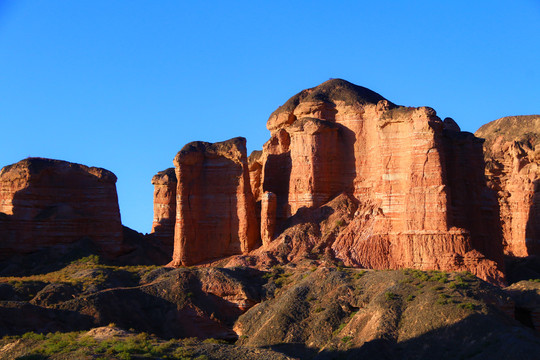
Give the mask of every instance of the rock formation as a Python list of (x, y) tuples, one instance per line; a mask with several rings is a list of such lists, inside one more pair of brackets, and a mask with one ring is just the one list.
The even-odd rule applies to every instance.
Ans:
[(246, 140), (242, 138), (235, 138), (228, 141), (216, 143), (194, 142), (186, 145), (175, 157), (176, 177), (178, 182), (177, 191), (176, 218), (173, 261), (171, 265), (190, 265), (213, 259), (235, 254), (247, 253), (258, 245), (258, 230), (254, 201), (251, 190), (246, 150)]
[(263, 245), (269, 244), (273, 240), (275, 232), (276, 220), (276, 195), (270, 192), (266, 192), (262, 195), (261, 206), (261, 237)]
[(338, 79), (334, 79), (295, 95), (269, 117), (267, 127), (271, 132), (271, 138), (263, 147), (261, 193), (270, 191), (277, 196), (276, 222), (283, 227), (284, 220), (304, 208), (317, 208), (343, 192), (354, 198), (359, 209), (347, 228), (343, 229), (331, 246), (337, 258), (349, 265), (373, 268), (395, 268), (410, 267), (424, 269), (467, 270), (496, 282), (501, 280), (502, 251), (497, 226), (498, 216), (496, 200), (486, 187), (482, 172), (483, 165), (481, 141), (470, 134), (461, 132), (452, 119), (440, 120), (433, 109), (425, 107), (415, 108), (397, 106), (370, 90)]
[(174, 241), (174, 231), (176, 215), (176, 191), (177, 183), (175, 170), (173, 167), (159, 172), (152, 178), (152, 183), (154, 186), (154, 218), (151, 233), (162, 241), (162, 243), (172, 248)]
[(521, 257), (534, 254), (540, 256), (540, 115), (516, 116), (502, 118), (489, 123), (478, 129), (475, 135), (486, 139), (484, 146), (486, 166), (485, 170), (489, 187), (497, 192), (500, 209), (500, 222), (503, 230), (504, 250), (506, 254)]
[(84, 237), (90, 238), (105, 254), (113, 255), (120, 251), (122, 240), (122, 228), (115, 183), (117, 179), (113, 173), (102, 168), (90, 167), (58, 160), (38, 158), (29, 158), (5, 167), (0, 172), (0, 215), (0, 254), (4, 256), (14, 253), (26, 253), (36, 251), (48, 246), (72, 243)]
[(175, 158), (177, 189), (174, 265), (189, 265), (234, 254), (244, 254), (254, 248), (260, 235), (264, 246), (252, 254), (261, 262), (269, 265), (273, 261), (293, 261), (314, 252), (335, 258), (350, 266), (383, 269), (407, 268), (451, 270), (466, 270), (495, 283), (502, 283), (502, 245), (498, 206), (495, 194), (485, 184), (482, 140), (469, 133), (461, 132), (456, 122), (448, 117), (443, 122), (432, 108), (398, 106), (370, 90), (336, 78), (313, 88), (302, 91), (272, 113), (266, 125), (272, 135), (260, 152), (255, 152), (246, 160), (245, 140), (235, 139), (222, 143), (211, 144), (199, 142), (188, 144)]

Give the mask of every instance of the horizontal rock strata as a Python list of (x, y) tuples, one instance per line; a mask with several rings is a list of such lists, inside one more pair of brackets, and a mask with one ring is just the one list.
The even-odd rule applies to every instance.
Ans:
[(0, 222), (0, 252), (3, 256), (14, 253), (26, 253), (36, 251), (48, 246), (72, 243), (84, 237), (91, 238), (104, 253), (112, 255), (120, 251), (122, 241), (122, 228), (115, 183), (117, 179), (113, 173), (102, 168), (90, 167), (58, 160), (38, 158), (29, 158), (3, 168), (0, 172)]
[(463, 133), (452, 119), (440, 120), (433, 109), (425, 107), (415, 108), (397, 106), (372, 91), (335, 78), (293, 97), (271, 115), (267, 123), (272, 138), (263, 146), (262, 191), (272, 191), (277, 197), (277, 224), (283, 226), (284, 220), (304, 208), (317, 208), (343, 192), (353, 197), (359, 204), (359, 210), (347, 228), (340, 233), (331, 247), (337, 258), (351, 265), (378, 268), (393, 268), (408, 267), (424, 269), (468, 270), (496, 282), (501, 280), (502, 253), (500, 235), (497, 230), (498, 212), (495, 197), (486, 186), (483, 176), (482, 141), (467, 133)]
[(186, 145), (176, 156), (174, 160), (178, 184), (177, 193), (175, 236), (174, 252), (172, 265), (190, 265), (225, 256), (248, 252), (257, 246), (259, 237), (254, 201), (251, 190), (246, 151), (246, 140), (242, 138), (235, 138), (227, 141), (216, 143), (194, 142)]
[(497, 192), (500, 209), (500, 221), (502, 228), (504, 243), (504, 250), (506, 254), (521, 257), (531, 255), (540, 255), (540, 115), (516, 116), (502, 118), (489, 123), (478, 129), (475, 135), (487, 139), (484, 145), (486, 166), (485, 171), (489, 187)]
[(174, 168), (170, 168), (159, 172), (152, 178), (152, 183), (154, 186), (154, 216), (151, 233), (160, 239), (164, 245), (172, 248), (174, 241), (174, 231), (176, 215), (176, 191), (177, 183), (175, 170)]

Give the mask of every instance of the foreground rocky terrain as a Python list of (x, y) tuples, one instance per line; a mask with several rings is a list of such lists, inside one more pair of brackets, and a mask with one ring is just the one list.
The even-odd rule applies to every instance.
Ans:
[(3, 168), (0, 173), (0, 359), (363, 359), (540, 359), (540, 195), (539, 116), (506, 117), (485, 125), (475, 135), (461, 131), (454, 119), (440, 119), (432, 108), (399, 106), (371, 90), (335, 78), (313, 88), (301, 91), (272, 113), (266, 124), (271, 137), (261, 150), (247, 156), (246, 139), (240, 137), (217, 143), (195, 142), (186, 145), (174, 156), (173, 167), (154, 175), (154, 216), (151, 234), (141, 234), (122, 226), (116, 194), (116, 176), (108, 170), (57, 160), (29, 158)]
[(45, 359), (62, 359), (72, 357), (92, 359), (99, 355), (105, 358), (161, 358), (256, 359), (322, 359), (370, 357), (375, 359), (398, 358), (423, 359), (440, 358), (444, 359), (467, 358), (528, 359), (540, 349), (539, 322), (540, 282), (522, 281), (502, 290), (467, 273), (451, 273), (408, 269), (383, 271), (348, 268), (324, 261), (306, 261), (294, 267), (277, 266), (265, 272), (246, 267), (221, 268), (213, 267), (168, 269), (154, 266), (131, 266), (119, 267), (102, 264), (95, 255), (74, 261), (59, 271), (24, 277), (5, 277), (0, 279), (0, 336), (0, 359), (11, 359), (36, 354)]

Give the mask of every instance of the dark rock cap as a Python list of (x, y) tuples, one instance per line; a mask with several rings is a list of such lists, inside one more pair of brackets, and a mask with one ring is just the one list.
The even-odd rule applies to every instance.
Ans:
[[(290, 98), (289, 100), (270, 115), (270, 118), (282, 112), (292, 112), (301, 102), (316, 101), (320, 101), (333, 103), (335, 101), (343, 101), (348, 105), (353, 105), (358, 104), (362, 105), (369, 104), (376, 104), (382, 100), (386, 100), (383, 96), (367, 88), (353, 84), (343, 79), (331, 79), (315, 87), (304, 90)], [(392, 107), (395, 104), (390, 103)]]
[(67, 161), (35, 157), (29, 157), (11, 165), (6, 166), (0, 170), (0, 177), (1, 177), (10, 173), (10, 177), (30, 177), (39, 175), (46, 170), (50, 170), (58, 172), (76, 172), (96, 177), (101, 181), (114, 183), (118, 180), (115, 174), (108, 170), (96, 167), (90, 167), (80, 164), (68, 162)]

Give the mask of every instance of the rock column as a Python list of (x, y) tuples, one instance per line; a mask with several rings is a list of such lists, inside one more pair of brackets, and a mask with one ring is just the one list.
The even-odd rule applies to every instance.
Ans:
[(255, 213), (255, 206), (250, 186), (246, 150), (246, 140), (242, 138), (235, 138), (227, 141), (217, 143), (195, 142), (187, 144), (175, 157), (176, 176), (178, 182), (174, 250), (172, 266), (190, 265), (231, 255), (246, 253), (256, 247), (259, 238)]

